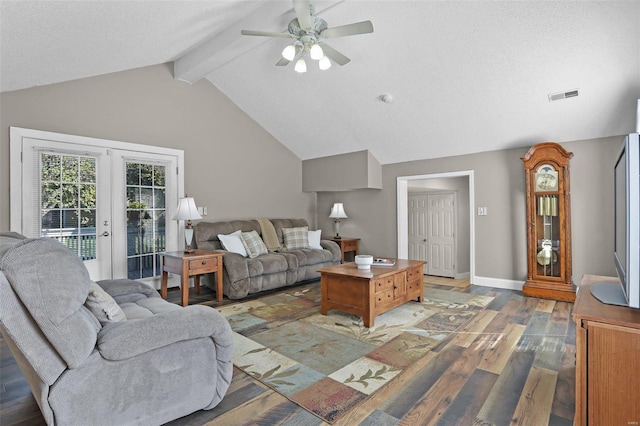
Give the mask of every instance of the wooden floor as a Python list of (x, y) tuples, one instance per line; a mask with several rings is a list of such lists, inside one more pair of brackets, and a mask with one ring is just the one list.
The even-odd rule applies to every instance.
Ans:
[[(461, 285), (453, 280), (440, 285), (427, 278), (425, 286), (451, 291), (494, 296), (484, 313), (478, 316), (465, 338), (448, 339), (429, 356), (420, 361), (337, 423), (341, 425), (545, 425), (572, 425), (574, 414), (575, 352), (575, 327), (570, 316), (572, 304), (523, 297), (520, 292), (482, 287)], [(279, 394), (235, 368), (233, 380), (225, 399), (211, 411), (201, 411), (169, 423), (169, 425), (321, 425), (325, 423)], [(0, 338), (0, 426), (44, 424), (36, 403), (4, 340)], [(199, 296), (191, 295), (190, 303), (205, 303), (212, 306), (233, 303), (227, 300), (217, 303), (208, 289), (204, 288)], [(169, 292), (169, 300), (179, 302), (179, 293)]]

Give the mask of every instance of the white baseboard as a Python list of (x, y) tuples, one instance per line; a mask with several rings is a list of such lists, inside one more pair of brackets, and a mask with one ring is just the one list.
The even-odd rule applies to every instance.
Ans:
[(469, 279), (470, 277), (470, 272), (466, 272), (464, 273), (459, 273), (455, 274), (454, 280), (455, 279), (459, 279), (457, 280), (464, 279)]
[(507, 289), (511, 290), (522, 291), (524, 281), (509, 280), (503, 279), (476, 276), (474, 281), (472, 284), (480, 286)]

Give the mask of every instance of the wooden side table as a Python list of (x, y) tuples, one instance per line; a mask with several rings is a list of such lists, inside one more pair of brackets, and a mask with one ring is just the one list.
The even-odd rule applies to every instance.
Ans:
[(327, 239), (336, 242), (339, 246), (341, 250), (341, 263), (345, 263), (344, 262), (345, 253), (349, 252), (353, 252), (355, 257), (358, 253), (358, 242), (361, 238), (347, 238), (343, 237), (338, 239), (332, 237)]
[(182, 306), (188, 306), (189, 288), (189, 277), (194, 276), (194, 286), (196, 294), (199, 294), (200, 286), (200, 275), (207, 273), (216, 273), (216, 296), (219, 303), (223, 298), (223, 258), (224, 254), (220, 252), (204, 250), (195, 250), (189, 254), (182, 251), (161, 253), (162, 270), (161, 293), (162, 298), (167, 299), (168, 272), (172, 272), (181, 275), (181, 300)]

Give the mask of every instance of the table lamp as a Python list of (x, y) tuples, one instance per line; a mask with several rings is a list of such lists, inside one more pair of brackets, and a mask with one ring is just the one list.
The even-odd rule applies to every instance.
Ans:
[(340, 219), (349, 218), (346, 214), (342, 203), (334, 203), (329, 217), (335, 219), (335, 226), (336, 232), (335, 239), (341, 239), (341, 236), (339, 234)]
[(190, 253), (194, 251), (191, 246), (193, 235), (193, 228), (191, 220), (202, 219), (202, 217), (198, 211), (193, 197), (180, 198), (176, 214), (173, 219), (176, 220), (185, 220), (185, 240), (186, 244), (184, 252), (186, 253)]

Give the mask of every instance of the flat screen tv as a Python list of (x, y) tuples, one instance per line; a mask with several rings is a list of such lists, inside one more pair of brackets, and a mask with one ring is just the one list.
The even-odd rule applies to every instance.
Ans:
[(594, 296), (603, 303), (626, 306), (633, 308), (640, 309), (640, 142), (638, 133), (632, 133), (626, 137), (614, 163), (614, 261), (621, 286), (614, 286), (604, 283), (597, 283), (593, 285), (591, 291)]

